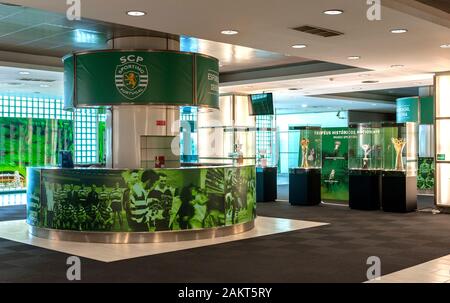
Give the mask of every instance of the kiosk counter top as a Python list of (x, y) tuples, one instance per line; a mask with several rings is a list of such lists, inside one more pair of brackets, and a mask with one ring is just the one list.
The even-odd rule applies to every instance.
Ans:
[[(214, 230), (218, 236), (217, 229), (236, 226), (240, 226), (241, 232), (250, 229), (243, 224), (253, 223), (256, 213), (256, 177), (255, 166), (203, 166), (198, 167), (142, 169), (72, 168), (38, 167), (29, 167), (27, 173), (27, 221), (33, 234), (50, 238), (79, 238), (80, 234), (86, 238), (91, 233), (97, 235), (104, 233), (110, 238), (116, 238), (120, 234), (152, 234), (180, 232), (190, 230)], [(51, 236), (52, 233), (65, 231), (79, 233), (76, 237)], [(103, 240), (87, 239), (91, 242), (103, 242)], [(120, 243), (124, 239), (105, 242)], [(155, 242), (140, 240), (130, 242)]]

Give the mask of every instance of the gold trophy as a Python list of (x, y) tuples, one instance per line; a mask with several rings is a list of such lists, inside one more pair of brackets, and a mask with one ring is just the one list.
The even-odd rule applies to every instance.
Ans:
[(403, 166), (403, 162), (402, 153), (404, 148), (406, 144), (406, 139), (402, 138), (391, 138), (391, 140), (394, 146), (396, 153), (396, 165), (395, 163), (396, 170), (402, 171), (404, 169)]
[(308, 150), (309, 140), (305, 138), (302, 138), (301, 142), (302, 158), (301, 168), (308, 168), (309, 166), (307, 158), (308, 156)]
[(362, 144), (361, 147), (363, 150), (364, 151), (363, 166), (362, 168), (364, 169), (368, 169), (368, 165), (369, 159), (368, 157), (372, 150), (371, 146), (368, 144)]

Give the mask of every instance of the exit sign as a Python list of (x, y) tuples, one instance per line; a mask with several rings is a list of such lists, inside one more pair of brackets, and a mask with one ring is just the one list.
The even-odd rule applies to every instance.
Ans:
[(446, 157), (445, 154), (437, 154), (437, 160), (440, 161), (445, 161)]

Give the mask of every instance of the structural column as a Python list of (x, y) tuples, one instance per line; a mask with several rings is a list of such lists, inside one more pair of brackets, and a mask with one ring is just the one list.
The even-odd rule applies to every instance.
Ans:
[[(160, 158), (164, 160), (164, 167), (178, 167), (180, 162), (179, 157), (179, 106), (149, 105), (117, 105), (110, 108), (107, 115), (107, 127), (106, 162), (108, 168), (153, 168), (159, 165)], [(180, 51), (179, 36), (143, 37), (130, 36), (132, 37), (120, 37), (109, 40), (108, 45), (113, 50), (169, 50)], [(152, 85), (150, 77), (148, 85)]]
[(434, 96), (435, 126), (435, 142), (436, 164), (435, 197), (436, 205), (442, 210), (448, 212), (450, 209), (450, 142), (448, 134), (450, 127), (450, 72), (440, 73), (435, 76), (435, 92)]

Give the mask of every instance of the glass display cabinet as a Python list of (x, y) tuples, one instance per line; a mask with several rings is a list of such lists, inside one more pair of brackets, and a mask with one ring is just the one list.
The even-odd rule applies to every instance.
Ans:
[(417, 180), (418, 158), (418, 124), (410, 121), (405, 123), (382, 123), (382, 139), (383, 143), (382, 160), (382, 195), (381, 202), (383, 210), (393, 212), (409, 212), (417, 209)]
[(381, 178), (382, 156), (382, 144), (381, 123), (357, 123), (349, 125), (349, 129), (352, 135), (348, 139), (348, 160), (349, 182), (349, 207), (353, 209), (366, 210), (376, 210), (380, 209), (381, 201)]
[(321, 178), (322, 156), (322, 134), (321, 127), (305, 126), (294, 126), (289, 128), (290, 132), (290, 136), (289, 140), (295, 142), (298, 149), (298, 158), (297, 165), (289, 168), (289, 202), (293, 205), (315, 205), (321, 203)]
[[(256, 127), (256, 143), (257, 147), (256, 156), (256, 202), (274, 202), (277, 198), (277, 174), (278, 170), (277, 165), (278, 161), (275, 143), (276, 133), (276, 128), (268, 127)], [(257, 126), (258, 124), (258, 118), (257, 120)]]
[(224, 141), (230, 144), (224, 144), (223, 149), (224, 147), (223, 154), (231, 160), (233, 165), (255, 165), (255, 128), (243, 127), (228, 127), (223, 129), (224, 133), (223, 135)]
[(447, 132), (450, 128), (450, 71), (439, 73), (435, 74), (434, 101), (435, 114), (434, 118), (435, 132), (434, 136), (435, 142), (435, 150), (433, 154), (435, 161), (436, 174), (435, 181), (435, 201), (436, 205), (441, 212), (450, 213), (450, 144), (449, 135)]
[(255, 127), (256, 121), (255, 116), (249, 115), (248, 96), (232, 95), (225, 95), (220, 97), (219, 101), (221, 110), (199, 109), (198, 116), (197, 146), (199, 163), (206, 164), (256, 165), (256, 134)]

